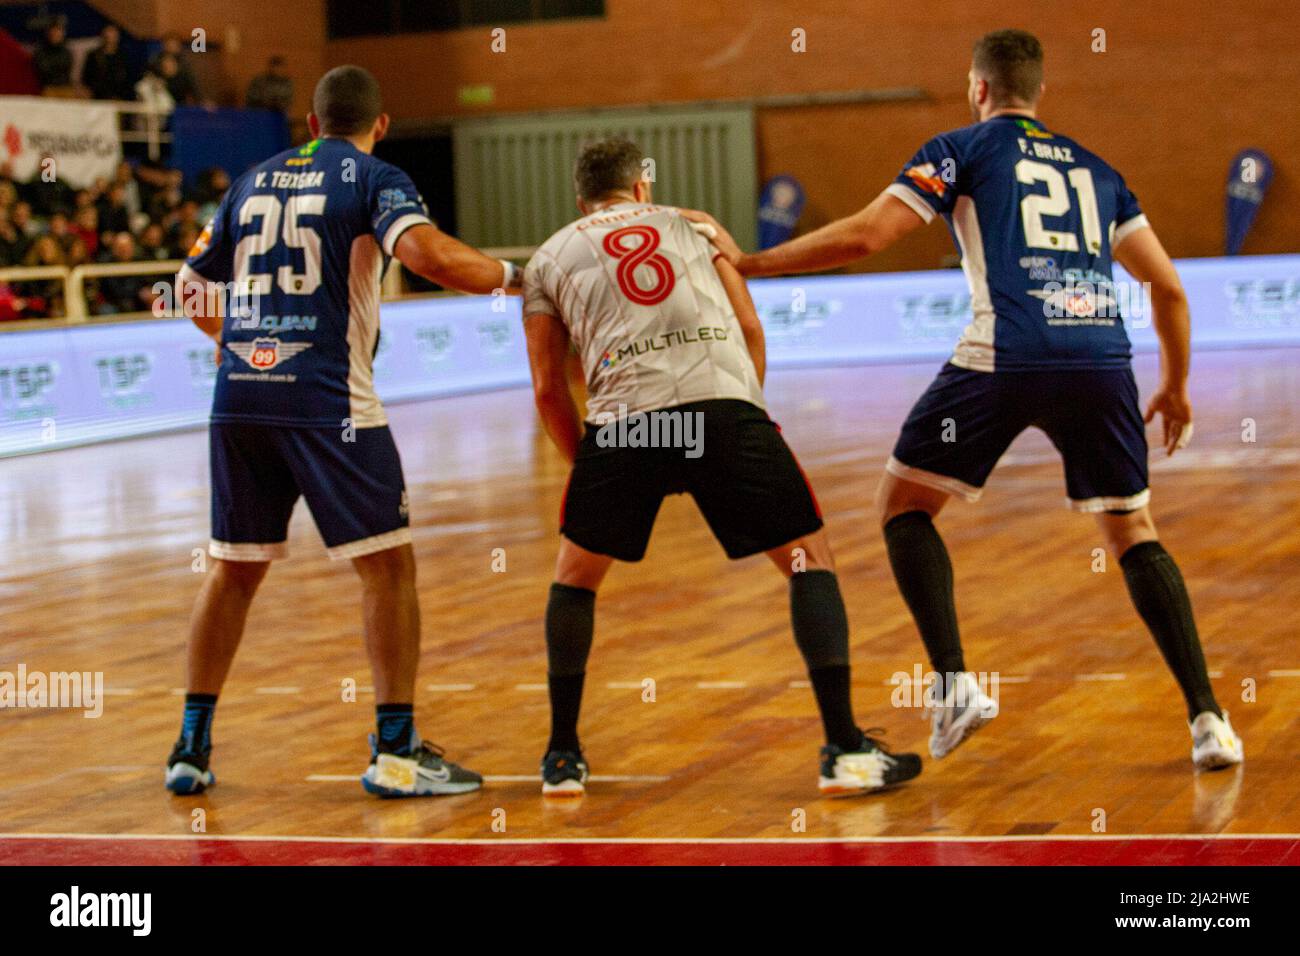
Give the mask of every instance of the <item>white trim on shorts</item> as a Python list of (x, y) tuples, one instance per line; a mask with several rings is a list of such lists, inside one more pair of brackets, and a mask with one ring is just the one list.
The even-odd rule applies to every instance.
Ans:
[(285, 558), (289, 554), (286, 540), (275, 543), (233, 543), (210, 539), (208, 551), (212, 557), (233, 562), (259, 562)]
[(898, 478), (958, 496), (969, 502), (977, 502), (982, 495), (984, 489), (973, 486), (954, 478), (906, 465), (891, 455), (886, 464), (886, 471)]
[(412, 543), (411, 528), (403, 527), (389, 532), (327, 548), (327, 554), (331, 560), (353, 559)]
[(1111, 511), (1133, 511), (1146, 506), (1150, 499), (1150, 492), (1149, 487), (1134, 495), (1126, 497), (1112, 497), (1104, 496), (1078, 500), (1066, 498), (1067, 506), (1076, 512), (1093, 514)]

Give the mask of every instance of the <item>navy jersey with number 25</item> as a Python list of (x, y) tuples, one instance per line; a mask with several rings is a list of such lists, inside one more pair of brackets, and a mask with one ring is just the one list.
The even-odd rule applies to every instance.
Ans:
[(380, 279), (402, 231), (430, 221), (421, 198), (406, 173), (339, 138), (325, 138), (280, 154), (251, 169), (232, 185), (186, 261), (181, 282), (227, 283), (246, 291), (254, 308), (223, 319), (221, 356), (211, 420), (277, 425), (378, 427), (387, 423), (384, 410), (373, 388), (372, 362), (378, 342)]
[(1038, 120), (1022, 116), (1003, 115), (934, 137), (921, 148), (887, 191), (906, 203), (928, 223), (937, 214), (944, 216), (959, 248), (971, 295), (972, 322), (967, 326), (951, 360), (960, 367), (983, 372), (1127, 366), (1132, 352), (1117, 305), (1112, 276), (1112, 250), (1126, 235), (1148, 224), (1133, 194), (1115, 169), (1074, 141), (1046, 129)]

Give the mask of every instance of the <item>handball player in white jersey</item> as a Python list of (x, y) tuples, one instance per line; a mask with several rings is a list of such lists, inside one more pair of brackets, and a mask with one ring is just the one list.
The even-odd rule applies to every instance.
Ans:
[[(524, 273), (524, 320), (537, 407), (549, 435), (573, 466), (561, 514), (561, 543), (545, 621), (552, 720), (551, 737), (541, 766), (544, 794), (581, 796), (589, 773), (576, 730), (586, 667), (593, 636), (595, 595), (613, 560), (638, 561), (643, 557), (660, 504), (667, 494), (689, 493), (730, 559), (765, 553), (788, 579), (794, 637), (807, 665), (826, 733), (818, 783), (825, 794), (851, 794), (880, 789), (917, 776), (921, 760), (914, 754), (890, 754), (858, 727), (851, 708), (847, 620), (819, 507), (794, 456), (765, 410), (762, 388), (765, 364), (763, 331), (741, 276), (675, 208), (653, 205), (640, 150), (628, 140), (612, 139), (585, 146), (576, 162), (575, 183), (581, 217), (541, 245)], [(569, 389), (565, 367), (571, 344), (581, 358), (589, 397), (585, 424)]]

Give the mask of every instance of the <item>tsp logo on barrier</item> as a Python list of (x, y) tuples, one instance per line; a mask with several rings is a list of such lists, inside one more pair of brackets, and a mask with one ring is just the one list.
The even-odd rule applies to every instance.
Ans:
[(135, 391), (148, 379), (151, 371), (151, 360), (146, 353), (112, 355), (99, 358), (95, 361), (101, 393), (106, 395), (123, 394)]
[(247, 342), (228, 342), (227, 348), (250, 366), (261, 371), (267, 371), (276, 367), (311, 347), (311, 342), (282, 342), (279, 338), (267, 337), (260, 337)]
[(9, 366), (0, 366), (0, 400), (21, 405), (27, 405), (38, 399), (55, 384), (57, 368), (53, 362), (36, 362), (38, 363)]

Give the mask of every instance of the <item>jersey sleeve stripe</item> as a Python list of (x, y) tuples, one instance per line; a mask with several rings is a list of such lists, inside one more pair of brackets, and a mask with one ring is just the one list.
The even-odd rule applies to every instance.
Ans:
[(183, 285), (196, 282), (206, 284), (210, 284), (211, 281), (191, 267), (188, 263), (183, 263), (178, 272), (177, 277)]
[(904, 185), (896, 182), (891, 184), (886, 188), (885, 192), (901, 200), (920, 216), (927, 223), (931, 222), (935, 215), (935, 211), (919, 196), (911, 189)]
[(1149, 222), (1145, 214), (1140, 214), (1117, 226), (1114, 235), (1111, 245), (1112, 250), (1118, 247), (1126, 237), (1142, 228), (1149, 226)]
[(384, 252), (388, 255), (393, 255), (396, 244), (402, 233), (414, 226), (424, 224), (433, 224), (429, 218), (419, 213), (409, 213), (398, 218), (388, 229), (384, 237)]

